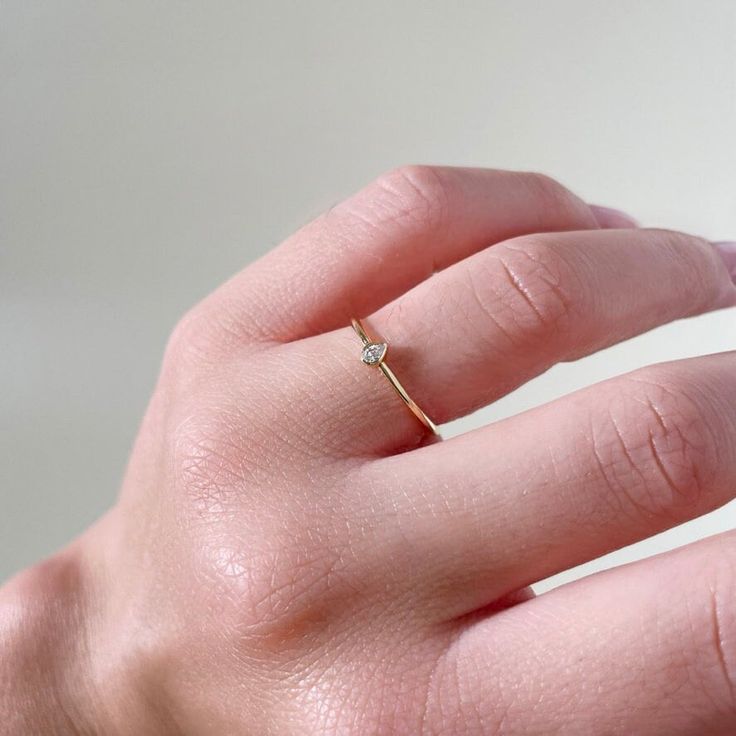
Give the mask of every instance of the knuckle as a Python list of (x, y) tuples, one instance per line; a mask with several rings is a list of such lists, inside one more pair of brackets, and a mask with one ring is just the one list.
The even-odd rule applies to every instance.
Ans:
[(358, 588), (351, 564), (341, 552), (334, 540), (325, 539), (319, 527), (306, 527), (303, 521), (296, 522), (288, 518), (270, 518), (261, 510), (256, 510), (252, 517), (250, 533), (244, 538), (242, 532), (232, 532), (226, 545), (219, 539), (202, 568), (202, 575), (219, 589), (226, 591), (225, 599), (239, 636), (252, 641), (257, 640), (262, 647), (283, 646), (317, 634), (343, 616), (354, 615), (353, 603), (357, 606)]
[(212, 352), (212, 331), (206, 328), (207, 317), (201, 305), (197, 305), (186, 312), (178, 321), (171, 332), (164, 351), (164, 368), (168, 371), (178, 372), (180, 368), (207, 362)]
[[(536, 236), (525, 236), (505, 243), (489, 252), (488, 265), (490, 272), (482, 285), (474, 278), (474, 293), (478, 301), (508, 333), (524, 340), (537, 339), (542, 335), (546, 338), (569, 335), (577, 314), (584, 314), (585, 291), (565, 257), (547, 238)], [(486, 296), (490, 289), (491, 297)]]
[(188, 501), (189, 507), (206, 519), (214, 512), (231, 507), (230, 500), (253, 511), (268, 501), (264, 496), (264, 488), (273, 481), (273, 464), (278, 464), (288, 478), (287, 470), (299, 475), (307, 459), (307, 440), (298, 445), (300, 433), (278, 424), (284, 406), (271, 394), (264, 394), (244, 403), (234, 398), (226, 384), (231, 380), (228, 370), (202, 379), (194, 391), (187, 392), (170, 420), (169, 443), (169, 467), (173, 473), (176, 486)]
[(694, 235), (671, 229), (653, 227), (645, 229), (647, 233), (656, 238), (663, 248), (667, 249), (675, 257), (686, 260), (685, 270), (689, 271), (691, 267), (698, 264), (704, 252), (710, 253), (713, 247), (704, 239)]
[(716, 546), (717, 554), (714, 559), (708, 559), (708, 567), (707, 614), (710, 624), (706, 629), (710, 634), (709, 639), (712, 661), (723, 687), (724, 696), (723, 701), (732, 716), (736, 719), (736, 612), (732, 603), (736, 595), (736, 575), (733, 562), (733, 549), (731, 545), (725, 549), (720, 548), (728, 543), (721, 540)]
[(246, 345), (255, 350), (257, 344), (249, 338), (243, 327), (233, 315), (229, 313), (224, 300), (211, 296), (191, 308), (179, 319), (170, 334), (164, 351), (163, 364), (164, 373), (181, 374), (182, 370), (188, 375), (205, 367), (216, 368)]
[[(260, 581), (266, 584), (261, 586), (262, 595), (254, 598), (251, 614), (253, 624), (263, 631), (264, 625), (269, 630), (277, 633), (282, 640), (284, 631), (304, 630), (308, 627), (317, 629), (335, 617), (328, 612), (341, 605), (346, 606), (348, 598), (346, 591), (352, 585), (351, 576), (346, 573), (343, 560), (332, 543), (312, 539), (307, 543), (308, 532), (304, 530), (296, 535), (303, 543), (284, 542), (277, 550), (273, 562), (261, 569)], [(292, 537), (295, 531), (289, 527), (288, 532)]]
[(316, 503), (307, 490), (299, 494), (285, 492), (275, 497), (268, 448), (272, 443), (267, 433), (251, 427), (236, 407), (210, 408), (193, 412), (177, 427), (171, 461), (176, 485), (183, 498), (179, 514), (197, 543), (195, 566), (200, 582), (219, 592), (233, 625), (244, 636), (257, 638), (265, 644), (301, 636), (331, 620), (330, 610), (346, 610), (345, 601), (354, 596), (353, 560), (346, 525), (341, 523), (340, 514)]
[(199, 521), (208, 523), (226, 515), (236, 497), (245, 500), (248, 487), (258, 488), (258, 469), (249, 458), (254, 454), (248, 450), (256, 447), (254, 435), (258, 428), (246, 432), (244, 427), (248, 427), (233, 409), (223, 406), (219, 408), (205, 406), (197, 405), (188, 410), (186, 418), (177, 425), (171, 434), (171, 467), (176, 485), (186, 502), (189, 513)]
[(528, 187), (545, 196), (549, 196), (556, 199), (565, 196), (569, 193), (567, 189), (553, 177), (543, 173), (534, 171), (522, 172), (521, 175), (527, 183)]
[(619, 390), (605, 413), (602, 424), (593, 428), (593, 443), (600, 470), (609, 491), (608, 498), (619, 507), (624, 504), (634, 507), (638, 514), (663, 517), (676, 522), (690, 518), (704, 502), (704, 498), (712, 487), (717, 463), (715, 456), (716, 448), (711, 427), (712, 420), (702, 402), (690, 396), (691, 388), (672, 379), (642, 372), (628, 380), (635, 382), (635, 390), (625, 401), (621, 401)]
[(704, 239), (678, 231), (652, 228), (647, 231), (653, 236), (664, 250), (672, 256), (670, 262), (675, 267), (679, 269), (681, 277), (678, 281), (680, 301), (688, 312), (697, 313), (709, 308), (716, 302), (721, 294), (724, 280), (724, 271), (722, 263), (711, 244)]
[(548, 175), (537, 172), (525, 172), (520, 175), (523, 179), (537, 210), (555, 214), (562, 221), (570, 221), (591, 220), (591, 225), (594, 219), (587, 205), (562, 184)]
[[(671, 678), (693, 684), (708, 706), (736, 722), (736, 610), (732, 604), (736, 593), (736, 567), (734, 563), (734, 543), (736, 539), (733, 533), (726, 533), (699, 542), (686, 552), (682, 564), (673, 566), (671, 573), (674, 577), (672, 591), (677, 597), (675, 607), (671, 598), (666, 601), (667, 611), (658, 614), (668, 617), (678, 627), (680, 635), (672, 641), (678, 641), (677, 656), (670, 658)], [(673, 621), (671, 615), (672, 610), (677, 610), (677, 616)]]
[(382, 175), (377, 182), (379, 190), (390, 198), (391, 204), (392, 219), (408, 220), (424, 227), (435, 229), (444, 225), (447, 221), (449, 197), (447, 184), (439, 168), (430, 166), (416, 165), (406, 165), (394, 169)]

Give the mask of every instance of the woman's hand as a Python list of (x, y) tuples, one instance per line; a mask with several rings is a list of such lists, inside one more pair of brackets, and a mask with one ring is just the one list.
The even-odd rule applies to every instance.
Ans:
[(736, 354), (724, 354), (648, 367), (448, 441), (435, 441), (376, 369), (363, 364), (350, 316), (363, 317), (371, 334), (390, 343), (387, 361), (420, 406), (441, 424), (491, 402), (558, 362), (575, 359), (668, 321), (736, 304), (726, 249), (682, 233), (635, 228), (624, 216), (589, 206), (545, 176), (495, 171), (412, 167), (393, 172), (309, 225), (194, 308), (176, 327), (115, 508), (67, 551), (11, 581), (4, 591), (3, 733), (330, 735), (420, 734), (619, 735), (733, 734), (736, 729), (736, 536), (728, 534), (562, 587), (535, 599), (527, 585), (708, 511), (728, 501), (736, 490)]

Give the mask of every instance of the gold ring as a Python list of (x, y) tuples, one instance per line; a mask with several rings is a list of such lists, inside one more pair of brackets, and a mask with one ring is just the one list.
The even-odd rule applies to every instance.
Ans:
[(386, 377), (391, 385), (406, 405), (421, 422), (426, 427), (439, 437), (439, 431), (436, 425), (427, 415), (410, 397), (391, 369), (385, 362), (388, 346), (387, 342), (374, 342), (367, 334), (359, 319), (351, 318), (351, 325), (360, 338), (363, 344), (361, 355), (362, 362), (371, 366), (377, 366)]

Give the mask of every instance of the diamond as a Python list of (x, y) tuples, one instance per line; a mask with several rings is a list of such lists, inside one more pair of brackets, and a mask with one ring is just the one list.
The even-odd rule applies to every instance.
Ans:
[(385, 356), (388, 348), (387, 343), (368, 343), (363, 348), (361, 354), (361, 359), (365, 364), (372, 365), (379, 365)]

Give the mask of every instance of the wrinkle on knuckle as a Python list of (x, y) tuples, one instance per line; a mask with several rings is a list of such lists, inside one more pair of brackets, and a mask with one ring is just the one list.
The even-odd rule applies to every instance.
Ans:
[(472, 345), (474, 340), (483, 339), (491, 350), (497, 349), (496, 333), (501, 333), (510, 344), (514, 344), (519, 341), (519, 337), (514, 328), (515, 320), (512, 324), (502, 318), (507, 308), (499, 309), (499, 301), (496, 289), (488, 287), (487, 278), (470, 267), (467, 271), (467, 288), (464, 292), (469, 295), (469, 299), (460, 299), (455, 288), (448, 288), (448, 297), (441, 300), (443, 304), (453, 300), (460, 303), (461, 307), (467, 312), (466, 317), (461, 323), (467, 326), (469, 340), (467, 345)]
[(678, 268), (681, 277), (678, 283), (680, 287), (680, 298), (690, 313), (696, 313), (711, 306), (719, 292), (723, 273), (722, 265), (711, 244), (704, 239), (677, 231), (655, 228), (651, 228), (646, 231), (655, 235), (662, 248), (666, 249), (671, 255), (671, 263)]
[(736, 614), (733, 603), (736, 598), (736, 576), (732, 559), (725, 555), (715, 561), (711, 569), (707, 595), (709, 614), (711, 648), (714, 662), (723, 684), (723, 701), (730, 714), (736, 719)]
[(593, 449), (601, 476), (608, 490), (606, 497), (619, 511), (629, 508), (639, 515), (681, 521), (691, 517), (701, 507), (714, 473), (714, 452), (708, 420), (702, 409), (683, 392), (660, 385), (635, 386), (636, 392), (622, 401), (617, 397), (594, 424), (592, 433)]
[[(701, 542), (693, 551), (693, 557), (682, 567), (676, 581), (680, 583), (681, 596), (677, 610), (681, 634), (677, 640), (679, 645), (673, 654), (672, 660), (682, 679), (701, 696), (703, 707), (723, 713), (736, 722), (736, 613), (733, 602), (736, 591), (736, 569), (734, 565), (734, 534), (726, 534)], [(666, 616), (672, 617), (672, 605), (668, 602)]]
[(562, 337), (567, 336), (575, 324), (577, 315), (585, 311), (585, 292), (561, 253), (545, 240), (527, 236), (510, 241), (489, 252), (488, 271), (482, 283), (474, 276), (476, 298), (486, 313), (495, 315), (495, 323), (502, 325), (505, 333), (514, 336), (517, 341), (535, 340), (542, 336), (548, 341), (551, 336)]
[(381, 194), (378, 205), (384, 216), (393, 221), (399, 221), (414, 225), (423, 230), (436, 232), (446, 227), (448, 221), (450, 197), (446, 184), (441, 174), (436, 168), (429, 166), (408, 165), (394, 169), (381, 176), (376, 183), (378, 189)]

